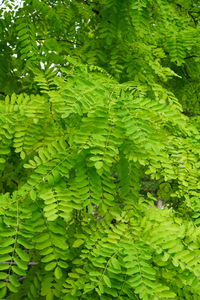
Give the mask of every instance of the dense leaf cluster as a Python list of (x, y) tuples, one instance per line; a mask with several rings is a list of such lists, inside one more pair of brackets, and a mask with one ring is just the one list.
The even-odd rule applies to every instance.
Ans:
[(5, 1), (0, 12), (0, 120), (0, 299), (48, 299), (78, 300), (83, 299), (121, 300), (136, 299), (152, 300), (163, 299), (200, 299), (200, 229), (199, 180), (200, 128), (198, 95), (200, 74), (199, 69), (199, 35), (200, 1), (187, 0), (126, 0), (72, 0), (26, 0), (19, 8), (15, 1)]

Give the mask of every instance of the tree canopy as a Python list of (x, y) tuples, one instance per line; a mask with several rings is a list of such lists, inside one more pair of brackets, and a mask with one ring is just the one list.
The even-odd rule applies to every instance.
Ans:
[(88, 299), (117, 300), (200, 299), (200, 204), (199, 200), (200, 138), (199, 132), (200, 124), (199, 92), (200, 82), (200, 0), (194, 0), (26, 0), (21, 3), (12, 0), (4, 2), (0, 10), (0, 173), (0, 299), (17, 300), (58, 299), (71, 300)]

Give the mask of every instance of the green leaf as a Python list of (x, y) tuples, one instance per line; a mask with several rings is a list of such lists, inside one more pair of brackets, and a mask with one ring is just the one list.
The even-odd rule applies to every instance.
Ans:
[(62, 272), (61, 268), (57, 267), (56, 268), (54, 271), (55, 277), (58, 279), (62, 278), (63, 275)]
[(33, 190), (30, 191), (30, 196), (33, 201), (35, 201), (37, 196), (36, 192)]
[(0, 279), (6, 279), (8, 276), (8, 274), (4, 272), (0, 272)]
[(27, 270), (28, 267), (26, 262), (23, 261), (16, 257), (15, 256), (14, 260), (19, 268), (23, 270)]
[(6, 270), (9, 269), (9, 265), (7, 264), (1, 264), (0, 262), (0, 271)]
[(46, 265), (45, 268), (46, 271), (50, 271), (54, 269), (56, 266), (56, 262), (54, 262), (56, 261), (52, 262)]
[(110, 288), (111, 288), (111, 282), (108, 276), (104, 275), (102, 277), (106, 285)]
[(29, 255), (23, 250), (19, 248), (16, 248), (15, 251), (21, 259), (25, 262), (29, 262)]
[(102, 168), (103, 166), (103, 162), (99, 161), (98, 161), (94, 164), (96, 169), (98, 170)]
[(72, 246), (72, 247), (77, 248), (81, 246), (84, 242), (85, 241), (81, 239), (77, 239), (76, 242), (75, 240)]
[(20, 282), (17, 280), (16, 276), (11, 275), (10, 274), (9, 279), (13, 286), (17, 287), (16, 288), (20, 286)]
[(12, 266), (12, 271), (16, 274), (21, 276), (25, 276), (26, 274), (26, 272), (17, 266)]
[(2, 255), (10, 253), (13, 251), (13, 248), (10, 246), (3, 248), (0, 247), (0, 254)]
[(45, 263), (56, 260), (56, 255), (52, 253), (48, 255), (47, 255), (43, 258), (40, 260)]
[(120, 264), (116, 258), (114, 257), (113, 257), (110, 262), (111, 262), (111, 263), (115, 269), (120, 270), (121, 270), (121, 268)]
[(60, 267), (65, 269), (69, 266), (68, 263), (67, 263), (63, 261), (59, 261), (58, 264)]
[(20, 154), (20, 157), (24, 160), (26, 156), (26, 155), (24, 151), (23, 150)]
[(4, 299), (4, 297), (5, 297), (7, 292), (7, 288), (6, 287), (2, 287), (1, 289), (0, 287), (0, 299)]
[(0, 158), (0, 164), (2, 164), (6, 162), (7, 161), (3, 158)]

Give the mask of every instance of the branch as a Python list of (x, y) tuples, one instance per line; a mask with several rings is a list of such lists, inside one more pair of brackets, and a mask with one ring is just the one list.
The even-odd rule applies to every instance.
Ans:
[[(17, 265), (15, 262), (11, 261), (0, 261), (0, 264), (4, 264), (13, 265)], [(28, 265), (33, 266), (33, 265), (37, 265), (39, 263), (37, 262), (29, 262)]]
[[(21, 281), (22, 281), (27, 278), (24, 276), (22, 277), (20, 277), (16, 280)], [(7, 279), (2, 279), (3, 282), (10, 282), (10, 280), (6, 278)]]
[[(65, 42), (70, 43), (76, 45), (83, 45), (83, 44), (75, 42), (70, 40), (62, 39), (55, 39), (56, 41), (61, 42)], [(37, 39), (35, 40), (37, 41), (41, 41), (39, 40), (43, 41), (47, 41), (46, 40), (45, 38), (39, 38)]]
[(161, 200), (157, 200), (159, 201), (155, 201), (157, 202), (155, 203), (157, 207), (161, 208), (162, 210), (164, 207), (164, 202)]

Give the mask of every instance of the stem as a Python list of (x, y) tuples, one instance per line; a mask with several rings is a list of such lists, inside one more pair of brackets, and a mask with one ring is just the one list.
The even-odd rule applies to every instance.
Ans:
[[(12, 261), (0, 261), (0, 264), (14, 265), (16, 265), (18, 264)], [(29, 262), (28, 265), (33, 266), (33, 265), (37, 265), (39, 263), (37, 262)]]

